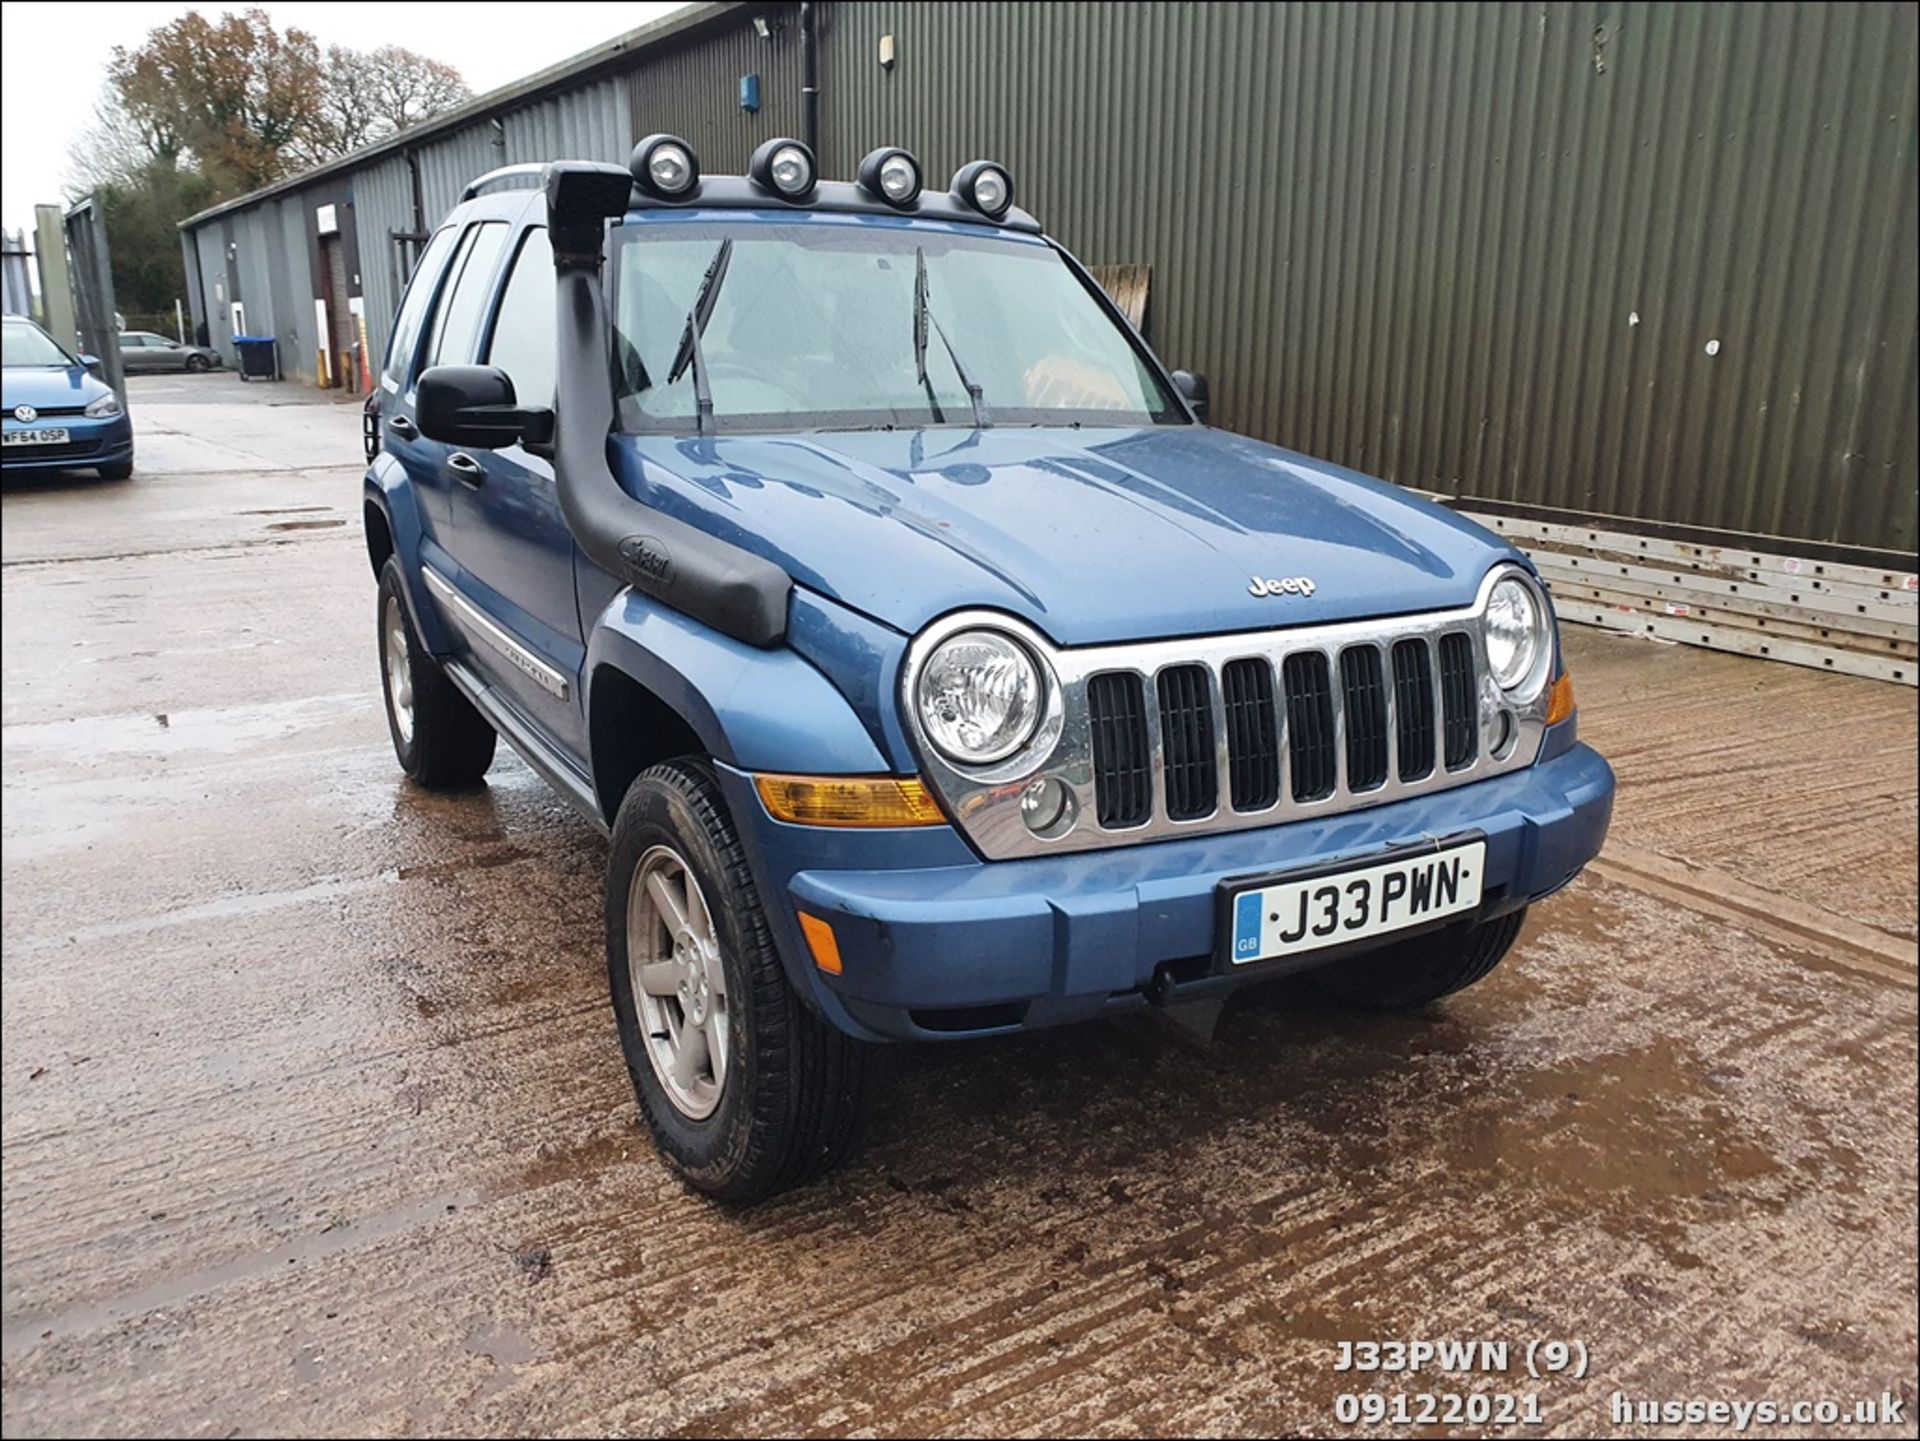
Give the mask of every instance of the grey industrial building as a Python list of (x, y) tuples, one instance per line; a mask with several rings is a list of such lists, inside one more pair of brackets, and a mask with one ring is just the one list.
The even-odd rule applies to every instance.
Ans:
[(698, 4), (354, 155), (194, 216), (182, 225), (194, 317), (229, 354), (235, 326), (276, 337), (290, 379), (353, 385), (377, 356), (417, 247), (476, 175), (503, 164), (569, 157), (624, 161), (639, 135), (666, 129), (689, 138), (709, 171), (739, 171), (754, 144), (778, 133), (812, 139), (828, 176), (850, 176), (860, 155), (882, 142), (908, 146), (936, 178), (981, 155), (1007, 164), (1023, 204), (1086, 263), (1150, 266), (1146, 331), (1163, 358), (1212, 378), (1216, 422), (1500, 513), (1564, 520), (1615, 516), (1671, 540), (1761, 535), (1803, 555), (1891, 566), (1915, 548), (1920, 358), (1916, 351), (1918, 11), (1906, 4), (1028, 4), (952, 3)]

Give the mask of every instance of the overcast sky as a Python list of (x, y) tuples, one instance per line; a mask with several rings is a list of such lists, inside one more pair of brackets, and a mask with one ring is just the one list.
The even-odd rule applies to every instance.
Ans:
[[(6, 0), (0, 7), (0, 126), (5, 136), (5, 164), (0, 169), (0, 224), (9, 229), (32, 229), (34, 204), (62, 201), (70, 143), (88, 126), (113, 46), (137, 47), (149, 31), (192, 9), (212, 15), (250, 7), (239, 3), (64, 3), (60, 0)], [(453, 65), (477, 94), (502, 86), (681, 7), (678, 3), (413, 3), (282, 3), (260, 0), (278, 28), (298, 27), (313, 34), (323, 49), (332, 42), (369, 50), (382, 43), (397, 44)]]

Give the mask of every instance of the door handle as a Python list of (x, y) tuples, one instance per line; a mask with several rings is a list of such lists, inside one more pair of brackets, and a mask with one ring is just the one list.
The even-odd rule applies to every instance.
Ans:
[(486, 474), (482, 464), (466, 453), (456, 451), (449, 455), (446, 462), (447, 466), (461, 482), (473, 487), (478, 487), (483, 481)]
[(388, 422), (388, 427), (394, 434), (404, 439), (410, 440), (417, 437), (419, 433), (414, 423), (404, 415), (395, 415)]

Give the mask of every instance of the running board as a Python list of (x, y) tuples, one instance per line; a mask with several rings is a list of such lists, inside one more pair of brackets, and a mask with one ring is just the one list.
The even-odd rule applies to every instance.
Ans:
[(610, 834), (610, 827), (600, 814), (598, 802), (589, 783), (550, 747), (536, 737), (516, 715), (496, 697), (493, 689), (459, 659), (440, 660), (443, 670), (494, 729), (532, 769), (538, 773), (604, 835)]

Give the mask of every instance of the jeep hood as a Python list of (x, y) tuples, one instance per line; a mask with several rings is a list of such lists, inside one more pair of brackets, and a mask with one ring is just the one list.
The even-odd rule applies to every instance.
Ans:
[[(800, 584), (908, 634), (948, 611), (981, 606), (1016, 613), (1064, 646), (1310, 624), (1461, 606), (1470, 603), (1489, 565), (1516, 552), (1482, 527), (1384, 482), (1221, 430), (1183, 426), (1117, 430), (1014, 428), (695, 437), (621, 436), (611, 449), (621, 484), (642, 501), (778, 563)], [(1253, 594), (1255, 578), (1312, 582), (1260, 597)]]

